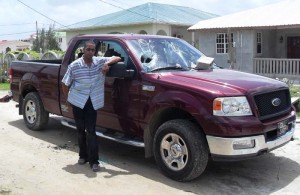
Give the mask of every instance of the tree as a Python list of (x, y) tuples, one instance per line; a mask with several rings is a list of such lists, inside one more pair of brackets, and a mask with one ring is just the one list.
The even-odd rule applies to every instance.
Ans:
[(36, 51), (37, 52), (41, 52), (43, 53), (48, 50), (61, 50), (59, 46), (59, 44), (56, 38), (54, 29), (54, 25), (50, 25), (48, 31), (45, 30), (45, 28), (43, 28), (38, 31), (37, 38), (33, 41), (33, 45), (32, 50)]
[(12, 48), (8, 47), (7, 46), (5, 54), (6, 53), (7, 53), (11, 51), (11, 49)]

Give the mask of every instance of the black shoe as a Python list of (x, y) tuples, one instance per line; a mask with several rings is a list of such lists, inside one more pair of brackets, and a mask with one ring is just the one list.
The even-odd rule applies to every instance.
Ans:
[(86, 159), (82, 158), (81, 157), (78, 161), (78, 164), (82, 165), (86, 163), (88, 161)]
[(96, 172), (100, 171), (100, 167), (99, 164), (94, 164), (90, 166), (92, 167), (90, 168), (94, 171), (92, 172)]

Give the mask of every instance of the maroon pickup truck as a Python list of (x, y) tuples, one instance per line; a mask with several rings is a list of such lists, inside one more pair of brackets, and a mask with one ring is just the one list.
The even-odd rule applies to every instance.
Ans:
[(206, 169), (209, 158), (216, 160), (239, 160), (260, 155), (285, 144), (291, 140), (295, 129), (295, 110), (292, 105), (288, 86), (283, 82), (247, 73), (219, 68), (214, 62), (212, 58), (208, 58), (199, 51), (181, 39), (163, 36), (139, 35), (85, 35), (76, 37), (71, 41), (63, 60), (25, 61), (16, 61), (11, 63), (10, 77), (13, 100), (19, 103), (19, 113), (23, 115), (25, 123), (29, 129), (40, 130), (46, 127), (50, 113), (62, 116), (62, 124), (75, 128), (71, 109), (62, 93), (61, 82), (69, 64), (80, 56), (85, 41), (92, 40), (96, 43), (96, 56), (120, 56), (123, 61), (113, 65), (105, 80), (105, 106), (98, 111), (97, 126), (97, 135), (106, 138), (139, 147), (144, 147), (146, 157), (154, 156), (159, 169), (167, 176), (177, 181), (187, 181), (198, 177)]

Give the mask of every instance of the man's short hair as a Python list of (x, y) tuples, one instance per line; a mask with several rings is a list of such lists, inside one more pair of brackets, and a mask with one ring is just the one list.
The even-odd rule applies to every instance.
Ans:
[(96, 45), (96, 44), (93, 40), (89, 40), (84, 43), (84, 48), (86, 48), (87, 44), (91, 44)]

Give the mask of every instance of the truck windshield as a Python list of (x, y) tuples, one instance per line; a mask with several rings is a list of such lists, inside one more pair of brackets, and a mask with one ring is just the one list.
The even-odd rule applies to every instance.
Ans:
[(203, 55), (201, 52), (188, 43), (180, 39), (164, 38), (143, 38), (141, 39), (128, 40), (128, 43), (132, 50), (135, 56), (141, 61), (143, 68), (143, 72), (151, 72), (159, 70), (169, 70), (167, 71), (174, 70), (191, 70), (194, 66), (199, 58)]

